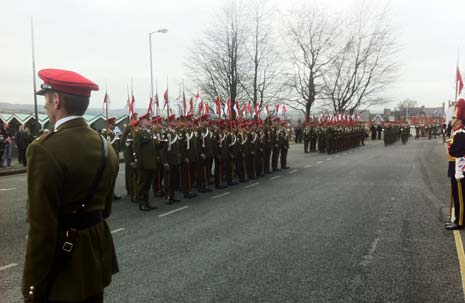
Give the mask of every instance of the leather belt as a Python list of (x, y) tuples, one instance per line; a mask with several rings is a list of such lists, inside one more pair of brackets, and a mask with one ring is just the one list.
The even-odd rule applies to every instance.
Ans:
[(64, 215), (64, 216), (60, 218), (58, 228), (65, 231), (71, 228), (79, 230), (91, 227), (103, 221), (103, 212), (100, 210), (97, 211), (89, 212), (73, 214)]

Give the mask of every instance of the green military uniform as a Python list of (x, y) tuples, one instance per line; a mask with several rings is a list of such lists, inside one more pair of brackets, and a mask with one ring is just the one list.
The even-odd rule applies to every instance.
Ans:
[(135, 134), (134, 143), (134, 156), (137, 172), (136, 197), (137, 201), (140, 203), (139, 208), (142, 210), (149, 210), (155, 208), (149, 205), (149, 193), (157, 167), (156, 162), (156, 158), (157, 156), (155, 148), (155, 143), (152, 137), (150, 130), (141, 127)]
[(121, 138), (123, 153), (125, 164), (125, 185), (127, 193), (131, 198), (131, 202), (135, 200), (135, 189), (136, 177), (135, 175), (136, 171), (134, 167), (132, 167), (134, 160), (133, 139), (134, 133), (131, 129), (131, 126), (128, 125), (123, 132)]
[[(29, 225), (22, 288), (22, 292), (26, 300), (41, 302), (46, 300), (45, 295), (49, 289), (48, 299), (54, 301), (81, 301), (87, 298), (101, 294), (105, 286), (109, 285), (114, 267), (114, 249), (110, 230), (107, 224), (101, 218), (106, 218), (110, 215), (113, 190), (119, 167), (116, 155), (112, 149), (108, 148), (108, 157), (101, 177), (91, 199), (86, 202), (86, 196), (103, 160), (102, 141), (101, 137), (89, 127), (83, 118), (75, 118), (60, 125), (56, 131), (40, 137), (30, 145), (27, 152), (28, 164), (28, 219)], [(57, 254), (61, 250), (66, 238), (66, 231), (70, 228), (78, 228), (71, 254), (63, 267), (59, 269), (53, 281), (47, 281)], [(90, 216), (101, 219), (94, 224), (81, 229), (76, 225), (85, 223), (81, 219)]]
[(278, 138), (278, 144), (280, 152), (280, 161), (281, 169), (288, 169), (287, 162), (287, 155), (289, 147), (289, 144), (288, 139), (286, 133), (286, 129), (284, 128), (279, 131)]

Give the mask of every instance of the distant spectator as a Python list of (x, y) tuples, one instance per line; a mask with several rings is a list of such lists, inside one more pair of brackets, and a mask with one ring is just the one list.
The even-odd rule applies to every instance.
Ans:
[(29, 127), (24, 127), (20, 126), (20, 130), (18, 132), (16, 136), (16, 143), (18, 147), (18, 159), (21, 165), (22, 164), (24, 165), (22, 166), (27, 166), (27, 161), (26, 152), (27, 148), (34, 138), (30, 131)]
[(380, 140), (381, 140), (381, 136), (382, 132), (383, 129), (381, 125), (378, 125), (377, 128), (377, 139)]
[(8, 129), (8, 124), (4, 122), (3, 127), (0, 131), (3, 138), (2, 143), (3, 141), (3, 153), (1, 159), (1, 164), (0, 168), (5, 166), (5, 161), (6, 159), (6, 164), (7, 166), (11, 166), (11, 150), (12, 138), (10, 133)]

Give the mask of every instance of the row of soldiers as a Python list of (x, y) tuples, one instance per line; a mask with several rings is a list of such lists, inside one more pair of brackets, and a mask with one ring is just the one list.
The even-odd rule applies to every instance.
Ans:
[(402, 141), (402, 144), (406, 144), (410, 135), (410, 129), (409, 125), (393, 124), (389, 124), (384, 127), (384, 142), (385, 146), (393, 144), (400, 140)]
[(173, 115), (164, 120), (160, 116), (152, 117), (148, 113), (138, 118), (134, 114), (129, 125), (119, 139), (113, 132), (114, 119), (109, 119), (108, 128), (101, 133), (109, 139), (116, 151), (121, 147), (124, 155), (127, 192), (133, 202), (139, 203), (139, 209), (145, 211), (156, 209), (150, 202), (149, 196), (152, 189), (156, 197), (165, 197), (169, 205), (180, 201), (174, 196), (177, 190), (181, 190), (187, 199), (196, 197), (193, 188), (202, 193), (211, 191), (208, 184), (213, 183), (216, 189), (220, 189), (263, 176), (269, 173), (280, 171), (278, 161), (282, 170), (287, 168), (287, 153), (289, 146), (284, 122), (269, 119), (264, 123), (260, 120), (236, 122), (227, 120), (211, 121), (207, 115), (194, 120), (191, 115), (176, 119)]
[(319, 151), (321, 154), (326, 152), (329, 154), (336, 153), (364, 145), (364, 141), (366, 136), (366, 132), (363, 126), (359, 123), (351, 122), (327, 125), (324, 123), (307, 123), (304, 129), (304, 152), (306, 153)]

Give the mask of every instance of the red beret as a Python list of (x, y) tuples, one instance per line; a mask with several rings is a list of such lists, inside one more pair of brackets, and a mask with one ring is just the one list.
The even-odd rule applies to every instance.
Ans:
[(176, 116), (175, 115), (171, 115), (167, 118), (167, 122), (171, 122), (176, 120)]
[(456, 105), (457, 111), (457, 115), (456, 113), (457, 119), (464, 120), (465, 120), (465, 100), (462, 98), (458, 100)]
[(139, 120), (133, 120), (130, 122), (130, 126), (137, 126), (139, 124)]
[(43, 95), (47, 91), (54, 91), (61, 92), (67, 94), (85, 97), (90, 97), (92, 90), (96, 91), (100, 90), (99, 89), (98, 85), (88, 79), (77, 73), (71, 71), (56, 69), (41, 69), (38, 74), (39, 78), (45, 82), (41, 86), (41, 90), (35, 93), (38, 95)]
[(116, 117), (110, 117), (112, 118), (108, 118), (107, 121), (109, 123), (115, 123), (116, 121)]
[(162, 121), (162, 118), (159, 116), (156, 116), (152, 117), (152, 122), (154, 123), (158, 123)]
[(150, 113), (146, 113), (146, 114), (139, 116), (139, 120), (148, 119), (150, 119)]

